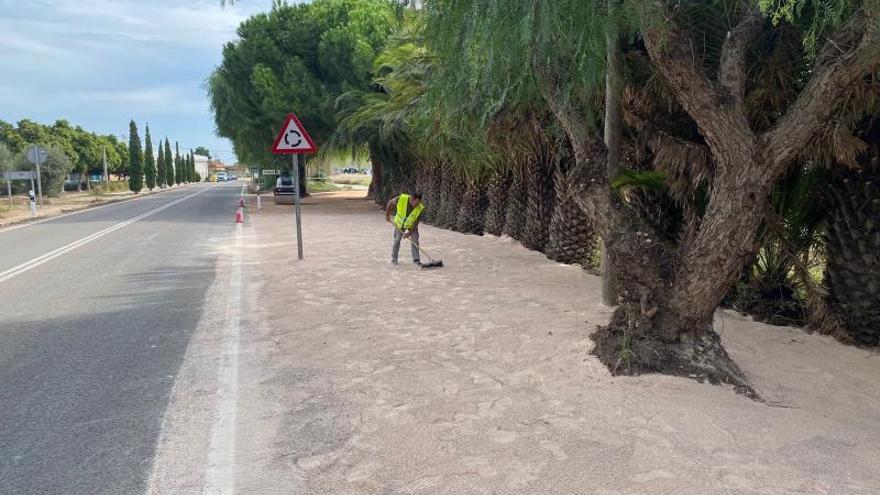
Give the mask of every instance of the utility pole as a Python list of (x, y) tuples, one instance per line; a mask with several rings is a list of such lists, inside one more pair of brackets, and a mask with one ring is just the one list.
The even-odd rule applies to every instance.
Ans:
[(44, 201), (42, 192), (41, 181), (41, 171), (40, 167), (41, 163), (41, 154), (38, 150), (35, 154), (36, 154), (36, 163), (37, 185), (38, 193), (41, 207), (44, 207)]
[(48, 153), (37, 145), (32, 145), (27, 151), (27, 157), (30, 162), (34, 164), (36, 169), (37, 189), (40, 201), (40, 207), (44, 206), (41, 184), (41, 170), (40, 168), (42, 155), (45, 153), (48, 158)]
[(109, 182), (109, 178), (107, 166), (106, 151), (106, 147), (105, 145), (102, 149), (103, 169), (103, 178), (105, 182)]
[(12, 171), (8, 170), (5, 172), (6, 176), (7, 188), (8, 196), (10, 204), (10, 207), (14, 206), (14, 203), (12, 195), (11, 184), (11, 172)]
[[(622, 133), (622, 108), (621, 101), (623, 86), (623, 57), (617, 23), (618, 7), (617, 0), (608, 0), (608, 13), (610, 19), (606, 27), (606, 56), (607, 60), (606, 81), (604, 137), (607, 150), (607, 171), (609, 182), (613, 182), (620, 173), (619, 161)], [(617, 305), (618, 291), (613, 270), (611, 257), (608, 252), (609, 239), (602, 239), (602, 264), (601, 268), (602, 296), (603, 304), (610, 307)]]

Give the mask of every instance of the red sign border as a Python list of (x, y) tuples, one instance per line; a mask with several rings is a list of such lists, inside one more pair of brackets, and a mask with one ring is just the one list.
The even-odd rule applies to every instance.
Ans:
[[(286, 155), (295, 154), (313, 154), (318, 152), (318, 149), (314, 143), (306, 130), (294, 113), (289, 113), (278, 134), (270, 151), (274, 154)], [(291, 120), (295, 122), (304, 135), (303, 136), (310, 147), (309, 149), (289, 150), (279, 150), (278, 147)]]

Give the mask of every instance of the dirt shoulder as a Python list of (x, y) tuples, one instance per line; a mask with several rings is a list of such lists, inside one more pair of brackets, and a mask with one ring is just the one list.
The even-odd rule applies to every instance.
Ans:
[(880, 493), (880, 356), (795, 329), (762, 325), (723, 310), (715, 322), (729, 351), (772, 405), (757, 403), (723, 388), (665, 376), (613, 377), (590, 353), (589, 333), (610, 316), (599, 302), (600, 280), (577, 268), (560, 265), (505, 238), (473, 236), (422, 226), (422, 245), (446, 263), (442, 269), (421, 272), (408, 264), (408, 246), (402, 247), (400, 267), (390, 267), (391, 230), (379, 210), (355, 191), (312, 195), (303, 207), (304, 261), (296, 262), (292, 207), (265, 203), (262, 212), (248, 211), (252, 230), (247, 245), (257, 289), (259, 332), (277, 351), (267, 384), (283, 384), (279, 410), (286, 411), (271, 433), (278, 450), (271, 464), (289, 470), (302, 484), (297, 493), (370, 494), (380, 493), (507, 494), (859, 494)]

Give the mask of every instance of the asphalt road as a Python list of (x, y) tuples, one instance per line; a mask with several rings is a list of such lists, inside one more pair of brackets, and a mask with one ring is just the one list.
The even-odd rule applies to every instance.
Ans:
[(144, 492), (169, 395), (190, 338), (201, 317), (206, 295), (216, 274), (217, 247), (234, 231), (233, 217), (241, 186), (204, 184), (100, 208), (0, 233), (0, 494), (127, 494)]

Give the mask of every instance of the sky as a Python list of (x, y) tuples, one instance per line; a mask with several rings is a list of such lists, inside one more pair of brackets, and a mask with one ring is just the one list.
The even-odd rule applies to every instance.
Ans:
[(239, 23), (253, 14), (271, 9), (272, 0), (241, 0), (221, 8), (221, 0), (0, 0), (0, 119), (14, 124), (24, 117), (48, 125), (61, 118), (98, 134), (113, 134), (127, 140), (129, 120), (136, 120), (143, 141), (144, 125), (149, 124), (154, 143), (165, 137), (179, 141), (182, 150), (204, 145), (218, 158), (228, 163), (236, 162), (230, 141), (217, 137), (207, 97), (206, 79), (222, 60), (222, 46), (236, 37), (235, 31)]

